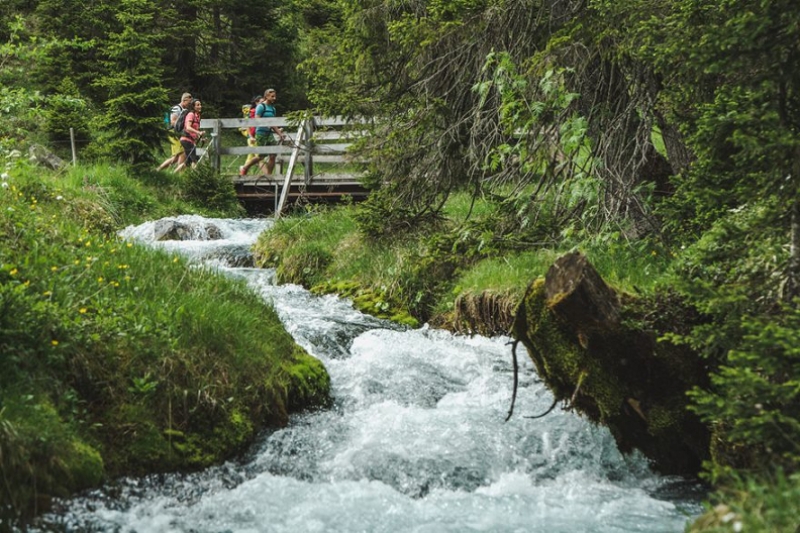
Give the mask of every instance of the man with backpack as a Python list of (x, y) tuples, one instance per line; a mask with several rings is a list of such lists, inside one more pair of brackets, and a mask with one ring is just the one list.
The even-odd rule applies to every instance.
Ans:
[[(255, 135), (257, 146), (273, 146), (286, 140), (286, 136), (281, 128), (275, 127), (260, 126), (256, 128)], [(267, 89), (264, 93), (264, 100), (256, 106), (255, 115), (256, 118), (269, 118), (276, 117), (277, 113), (274, 106), (277, 96), (275, 89)], [(245, 176), (251, 166), (257, 163), (265, 175), (271, 175), (274, 168), (276, 158), (275, 154), (269, 154), (267, 158), (267, 162), (264, 166), (264, 161), (265, 157), (258, 155), (252, 159), (248, 160), (245, 164), (239, 168), (239, 176)], [(279, 140), (275, 139), (277, 134)]]
[(179, 136), (173, 133), (175, 125), (183, 110), (189, 109), (189, 106), (192, 100), (192, 95), (187, 92), (182, 95), (180, 102), (171, 108), (168, 131), (169, 131), (169, 139), (171, 147), (171, 155), (159, 166), (157, 170), (163, 170), (174, 164), (181, 165), (185, 159), (185, 151), (179, 140)]

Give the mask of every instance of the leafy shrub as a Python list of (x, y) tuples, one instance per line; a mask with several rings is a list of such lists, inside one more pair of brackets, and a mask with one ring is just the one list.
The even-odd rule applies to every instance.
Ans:
[(692, 393), (695, 403), (692, 409), (715, 428), (718, 439), (714, 452), (715, 466), (712, 474), (718, 476), (732, 466), (754, 468), (766, 471), (778, 466), (795, 471), (800, 465), (800, 390), (797, 383), (800, 372), (800, 310), (789, 308), (784, 315), (765, 318), (743, 318), (741, 322), (743, 338), (737, 347), (729, 351), (725, 362), (712, 376), (712, 390), (696, 390)]
[(239, 203), (231, 181), (224, 177), (210, 165), (198, 164), (184, 172), (184, 178), (182, 188), (185, 199), (198, 206), (205, 206), (208, 213), (227, 213), (236, 212), (243, 214), (244, 210)]
[(715, 431), (711, 476), (717, 478), (734, 468), (743, 469), (783, 466), (790, 469), (800, 467), (800, 396), (797, 385), (800, 365), (800, 312), (783, 303), (789, 268), (785, 222), (769, 200), (765, 199), (732, 211), (714, 224), (697, 243), (687, 249), (675, 266), (677, 287), (698, 310), (710, 319), (682, 338), (707, 358), (712, 369), (710, 390), (693, 390), (694, 409)]

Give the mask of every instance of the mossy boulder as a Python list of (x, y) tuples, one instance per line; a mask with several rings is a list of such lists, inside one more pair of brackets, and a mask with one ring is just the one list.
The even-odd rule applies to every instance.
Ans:
[(330, 377), (323, 365), (319, 360), (309, 355), (301, 347), (297, 346), (292, 358), (284, 364), (281, 371), (282, 375), (280, 380), (284, 386), (284, 396), (282, 400), (288, 411), (295, 411), (329, 406), (331, 401), (330, 394)]
[(351, 299), (354, 307), (363, 313), (380, 318), (388, 320), (414, 328), (419, 326), (419, 321), (414, 317), (395, 299), (387, 296), (386, 292), (379, 289), (364, 287), (356, 281), (340, 281), (336, 282), (326, 282), (315, 285), (310, 289), (313, 294), (336, 294)]
[(655, 468), (665, 474), (693, 475), (699, 472), (702, 462), (709, 458), (710, 432), (688, 408), (687, 392), (696, 386), (708, 386), (708, 371), (704, 361), (687, 347), (662, 339), (666, 333), (688, 327), (696, 317), (675, 298), (664, 294), (647, 299), (618, 294), (606, 285), (583, 255), (575, 253), (560, 258), (551, 268), (544, 279), (537, 279), (530, 284), (516, 314), (512, 335), (525, 346), (541, 377), (559, 400), (591, 420), (609, 427), (622, 453), (638, 449), (651, 459)]

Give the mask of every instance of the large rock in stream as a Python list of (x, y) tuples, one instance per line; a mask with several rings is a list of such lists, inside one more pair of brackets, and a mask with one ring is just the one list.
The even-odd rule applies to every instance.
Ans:
[(702, 461), (709, 458), (710, 431), (688, 408), (687, 392), (696, 386), (707, 387), (708, 369), (704, 361), (686, 346), (659, 339), (666, 333), (687, 331), (699, 318), (670, 293), (648, 298), (623, 295), (610, 288), (584, 256), (576, 252), (560, 257), (551, 267), (544, 278), (531, 283), (518, 309), (513, 326), (513, 336), (525, 346), (541, 377), (559, 400), (593, 421), (609, 427), (622, 453), (638, 449), (653, 461), (654, 468), (665, 474), (693, 475), (699, 472)]

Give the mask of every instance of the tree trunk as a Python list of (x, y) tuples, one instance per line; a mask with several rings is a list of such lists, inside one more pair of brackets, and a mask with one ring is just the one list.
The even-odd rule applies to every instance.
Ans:
[(619, 325), (619, 302), (616, 294), (603, 280), (584, 255), (574, 251), (561, 257), (549, 269), (545, 278), (545, 295), (552, 311), (563, 320), (576, 326), (581, 334), (588, 335), (594, 332), (615, 331)]
[(618, 294), (606, 284), (584, 255), (572, 253), (559, 258), (548, 271), (544, 280), (535, 280), (528, 289), (514, 319), (513, 334), (527, 349), (540, 377), (552, 391), (555, 398), (595, 422), (608, 427), (622, 452), (638, 449), (654, 461), (655, 469), (668, 474), (696, 474), (709, 454), (709, 430), (689, 409), (687, 391), (708, 385), (708, 369), (705, 361), (687, 347), (662, 340), (666, 333), (686, 333), (699, 322), (700, 318), (673, 293), (661, 293), (645, 299)]

